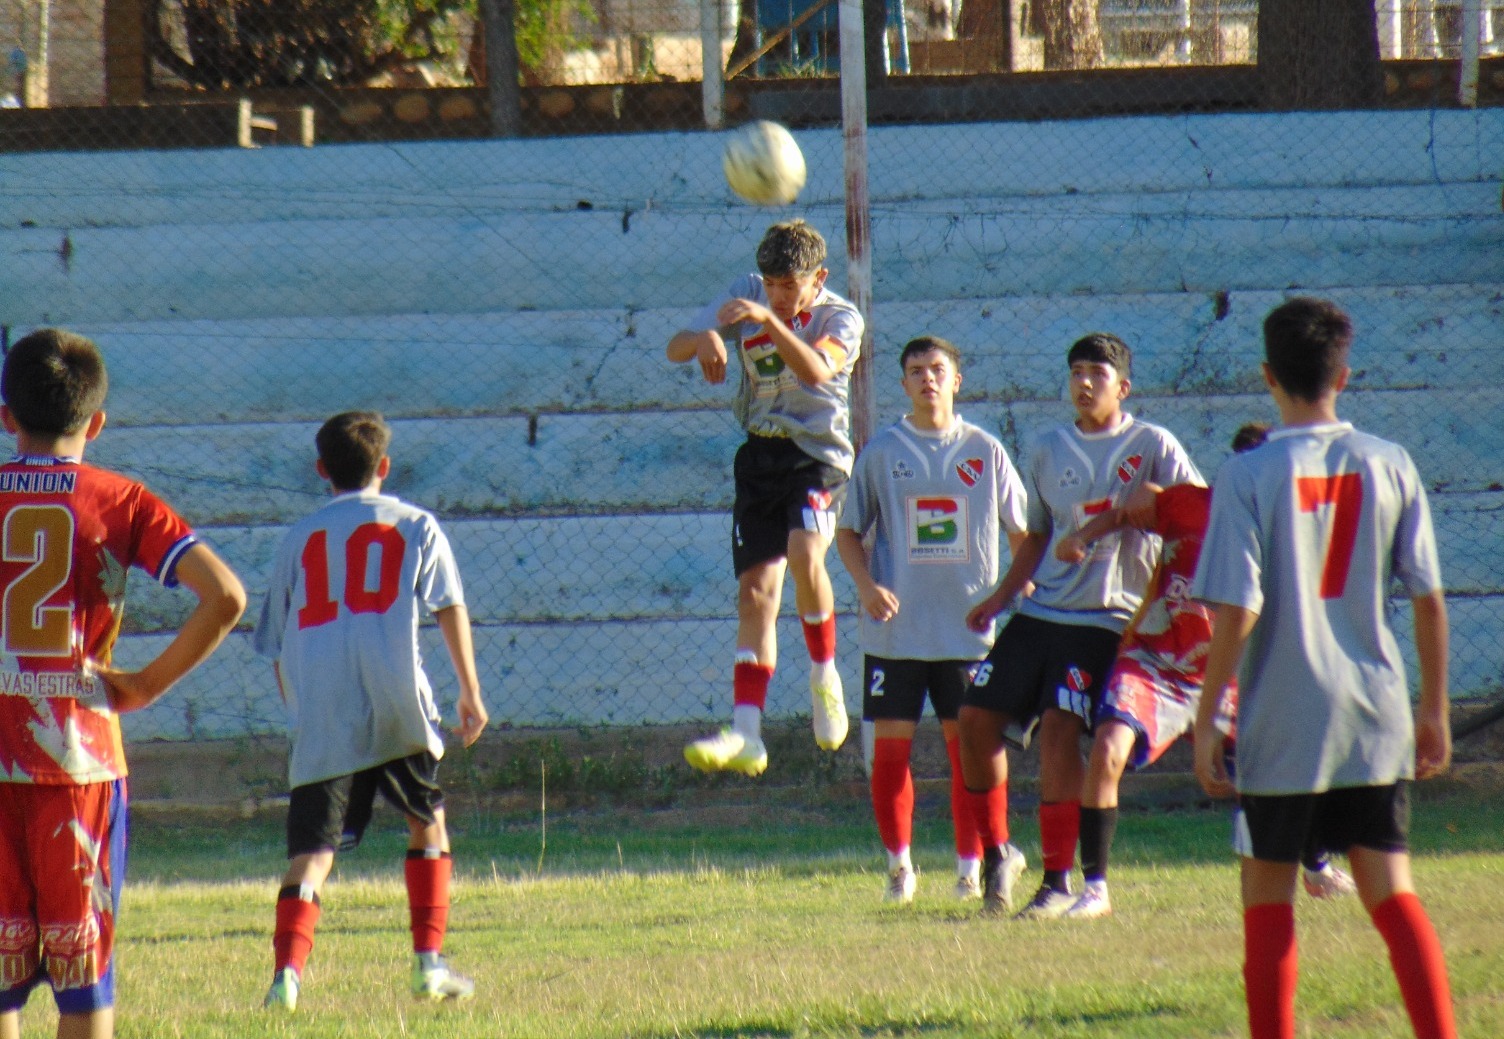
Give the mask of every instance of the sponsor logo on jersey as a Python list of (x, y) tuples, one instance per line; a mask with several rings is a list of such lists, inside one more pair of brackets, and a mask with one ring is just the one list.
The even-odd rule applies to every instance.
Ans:
[(1067, 467), (1060, 475), (1058, 483), (1059, 487), (1064, 488), (1076, 486), (1081, 483), (1081, 479), (1073, 467)]
[(891, 478), (898, 480), (915, 478), (915, 473), (913, 469), (908, 466), (906, 462), (900, 459), (896, 462), (891, 471)]
[(909, 562), (916, 563), (965, 561), (969, 557), (968, 520), (968, 501), (962, 496), (933, 495), (909, 497), (906, 502), (909, 534)]
[(1129, 456), (1118, 468), (1117, 475), (1120, 481), (1124, 483), (1130, 483), (1143, 464), (1143, 456), (1139, 454)]
[(957, 474), (965, 485), (969, 487), (974, 487), (982, 477), (984, 470), (984, 461), (979, 458), (970, 458), (957, 463), (956, 468)]

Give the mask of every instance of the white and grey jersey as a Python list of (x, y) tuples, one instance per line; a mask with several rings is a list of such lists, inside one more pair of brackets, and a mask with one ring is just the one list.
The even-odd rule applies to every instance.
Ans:
[(817, 386), (804, 385), (787, 366), (760, 324), (750, 322), (720, 328), (715, 317), (723, 304), (736, 297), (767, 305), (768, 301), (761, 274), (749, 274), (732, 284), (725, 294), (701, 310), (692, 321), (688, 331), (718, 330), (727, 344), (741, 359), (741, 378), (734, 405), (735, 416), (748, 434), (790, 438), (807, 454), (846, 473), (851, 473), (854, 451), (850, 437), (849, 378), (860, 350), (865, 321), (853, 304), (823, 287), (808, 309), (795, 316), (790, 326), (797, 336), (828, 359), (833, 377)]
[(449, 543), (433, 515), (395, 497), (365, 491), (342, 494), (291, 528), (278, 551), (254, 641), (256, 652), (276, 659), (291, 721), (290, 783), (294, 787), (350, 773), (426, 750), (439, 757), (443, 752), (440, 718), (418, 646), (419, 603), (432, 612), (465, 603), (460, 578)]
[(899, 612), (888, 622), (877, 622), (860, 610), (860, 645), (866, 654), (892, 659), (937, 660), (978, 660), (985, 656), (993, 636), (970, 631), (965, 624), (966, 614), (994, 588), (1000, 576), (1000, 531), (1023, 533), (1026, 507), (1023, 484), (999, 440), (958, 417), (949, 431), (921, 432), (906, 419), (876, 434), (858, 457), (840, 525), (870, 539), (869, 570), (874, 580), (898, 595)]
[(1405, 669), (1389, 620), (1389, 596), (1395, 578), (1412, 598), (1442, 589), (1435, 539), (1425, 491), (1408, 452), (1393, 443), (1356, 431), (1347, 422), (1275, 429), (1264, 446), (1229, 459), (1220, 471), (1192, 594), (1206, 602), (1242, 607), (1259, 614), (1244, 651), (1239, 674), (1237, 786), (1241, 792), (1257, 794), (1311, 793), (1333, 788), (1388, 784), (1413, 776), (1413, 721)]
[(1149, 482), (1165, 487), (1182, 483), (1205, 484), (1202, 477), (1177, 439), (1167, 430), (1125, 415), (1115, 429), (1087, 435), (1071, 423), (1045, 432), (1032, 444), (1023, 474), (1028, 495), (1028, 532), (1048, 535), (1051, 541), (1034, 576), (1035, 591), (1020, 603), (1019, 613), (1061, 623), (1086, 624), (1122, 631), (1138, 607), (1157, 559), (1158, 539), (1151, 534), (1128, 527), (1104, 537), (1089, 546), (1087, 559), (1076, 564), (1062, 562), (1054, 556), (1054, 541), (1080, 530), (1092, 517), (1124, 503), (1140, 487)]

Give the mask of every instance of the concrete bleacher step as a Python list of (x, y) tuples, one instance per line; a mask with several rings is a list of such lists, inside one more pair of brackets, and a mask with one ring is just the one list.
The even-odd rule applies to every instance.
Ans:
[[(590, 311), (520, 312), (117, 322), (75, 326), (101, 344), (113, 372), (109, 409), (112, 429), (129, 426), (320, 420), (338, 408), (376, 408), (392, 418), (537, 415), (654, 410), (725, 409), (732, 387), (707, 387), (695, 365), (668, 365), (662, 352), (669, 337), (693, 318), (694, 305), (639, 310), (621, 307)], [(1278, 290), (991, 297), (982, 299), (878, 302), (873, 311), (874, 386), (882, 415), (901, 413), (897, 358), (903, 341), (922, 333), (947, 337), (966, 354), (965, 398), (1051, 398), (1059, 391), (1064, 347), (1088, 330), (1114, 330), (1135, 348), (1134, 388), (1139, 394), (1258, 392), (1262, 316), (1286, 294)], [(1346, 287), (1331, 293), (1351, 312), (1358, 330), (1356, 385), (1366, 389), (1473, 387), (1489, 377), (1504, 324), (1504, 282), (1393, 287)], [(1400, 347), (1377, 347), (1386, 338)]]

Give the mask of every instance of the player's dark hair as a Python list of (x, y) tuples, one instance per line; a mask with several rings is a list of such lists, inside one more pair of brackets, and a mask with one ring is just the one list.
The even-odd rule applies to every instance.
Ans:
[(1231, 443), (1231, 448), (1234, 453), (1242, 453), (1263, 445), (1267, 440), (1271, 427), (1266, 423), (1255, 422), (1243, 425), (1235, 433)]
[(102, 408), (109, 385), (104, 361), (96, 345), (84, 336), (52, 327), (35, 331), (16, 342), (6, 354), (0, 381), (0, 394), (21, 430), (33, 435), (59, 437), (83, 431), (93, 414)]
[(1109, 333), (1093, 332), (1079, 339), (1070, 347), (1067, 357), (1068, 366), (1079, 362), (1102, 363), (1113, 367), (1122, 379), (1129, 379), (1131, 375), (1131, 350), (1123, 340)]
[(939, 352), (950, 359), (954, 368), (959, 372), (961, 365), (961, 352), (952, 342), (938, 336), (924, 335), (915, 338), (906, 343), (901, 352), (900, 361), (901, 370), (906, 372), (908, 359), (932, 352)]
[(757, 249), (756, 260), (759, 272), (765, 276), (776, 277), (809, 275), (821, 269), (826, 257), (826, 243), (818, 231), (800, 218), (789, 221), (777, 223), (768, 228)]
[(325, 422), (316, 435), (319, 457), (334, 488), (341, 491), (359, 490), (368, 486), (375, 477), (382, 458), (386, 455), (391, 439), (391, 430), (380, 413), (364, 411), (352, 411), (336, 415)]
[(1346, 365), (1354, 333), (1350, 318), (1342, 309), (1330, 301), (1309, 297), (1294, 297), (1272, 310), (1263, 323), (1266, 359), (1275, 380), (1282, 389), (1296, 399), (1313, 402), (1335, 387)]

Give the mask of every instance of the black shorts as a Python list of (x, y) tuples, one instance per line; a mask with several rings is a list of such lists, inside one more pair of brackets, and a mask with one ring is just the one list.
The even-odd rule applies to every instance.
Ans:
[(288, 857), (333, 849), (350, 850), (358, 844), (371, 818), (377, 792), (405, 815), (431, 826), (444, 801), (437, 779), (438, 760), (429, 752), (424, 751), (355, 773), (295, 787), (291, 792), (287, 824)]
[(1345, 853), (1354, 846), (1392, 853), (1407, 851), (1410, 810), (1407, 781), (1388, 785), (1335, 789), (1320, 793), (1284, 795), (1241, 795), (1235, 823), (1234, 848), (1242, 856), (1271, 862), (1294, 863), (1301, 860), (1302, 849), (1309, 846), (1319, 850)]
[(1020, 747), (1027, 747), (1040, 716), (1046, 709), (1056, 708), (1078, 716), (1089, 729), (1116, 655), (1121, 634), (1108, 628), (1063, 623), (1017, 614), (1006, 623), (966, 693), (962, 703), (1005, 715), (1009, 722), (1003, 738)]
[(823, 534), (828, 541), (833, 538), (849, 479), (846, 473), (805, 453), (791, 439), (751, 436), (738, 450), (734, 462), (735, 490), (732, 547), (734, 570), (738, 577), (753, 566), (786, 557), (789, 531), (806, 530)]
[(937, 716), (940, 720), (954, 720), (957, 716), (962, 699), (979, 662), (963, 660), (928, 661), (883, 658), (865, 654), (862, 719), (867, 720), (898, 720), (919, 722), (927, 695)]

